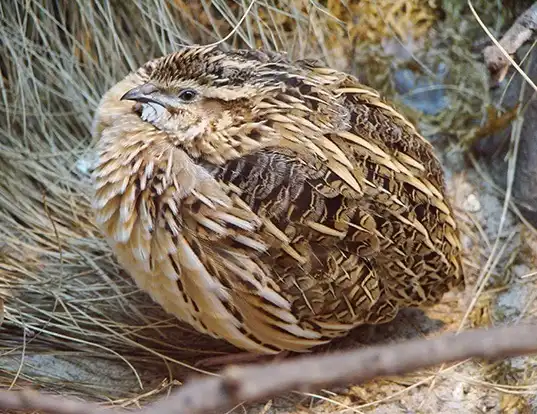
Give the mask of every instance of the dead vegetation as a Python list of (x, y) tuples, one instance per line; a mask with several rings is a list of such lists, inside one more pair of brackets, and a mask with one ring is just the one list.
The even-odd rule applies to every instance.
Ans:
[[(94, 109), (106, 89), (141, 63), (187, 43), (224, 42), (231, 47), (262, 47), (287, 51), (294, 57), (317, 57), (336, 67), (352, 72), (393, 99), (437, 147), (446, 167), (450, 192), (454, 199), (464, 231), (468, 292), (452, 296), (425, 314), (408, 310), (389, 326), (361, 329), (328, 349), (435, 335), (441, 332), (531, 320), (536, 316), (535, 233), (510, 211), (510, 195), (497, 190), (466, 149), (487, 121), (491, 104), (487, 71), (481, 56), (484, 34), (465, 1), (399, 0), (382, 1), (242, 0), (189, 2), (177, 0), (130, 1), (18, 1), (0, 4), (0, 296), (4, 301), (0, 331), (0, 386), (14, 390), (30, 385), (54, 393), (130, 407), (140, 406), (180, 386), (199, 356), (229, 351), (230, 346), (199, 335), (166, 315), (133, 285), (117, 266), (91, 221), (88, 172), (93, 158), (89, 132)], [(527, 412), (537, 406), (534, 396), (537, 386), (532, 358), (517, 358), (498, 364), (472, 361), (363, 384), (316, 394), (294, 393), (260, 406), (239, 407), (231, 412), (364, 412), (375, 408), (379, 412), (452, 412), (500, 405), (507, 412)], [(472, 4), (486, 26), (499, 37), (513, 13), (498, 1), (474, 0)]]

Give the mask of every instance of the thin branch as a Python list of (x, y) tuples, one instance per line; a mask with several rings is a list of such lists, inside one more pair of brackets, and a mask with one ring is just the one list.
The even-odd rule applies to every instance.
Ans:
[(25, 410), (31, 411), (36, 410), (44, 413), (57, 414), (126, 414), (127, 410), (120, 410), (102, 407), (96, 404), (68, 399), (41, 393), (28, 389), (21, 391), (12, 391), (0, 390), (0, 410)]
[(253, 402), (267, 399), (293, 390), (304, 391), (317, 391), (322, 388), (353, 383), (363, 383), (380, 376), (400, 375), (408, 372), (433, 366), (445, 362), (459, 361), (474, 357), (490, 359), (496, 359), (537, 353), (537, 325), (522, 325), (514, 327), (475, 330), (464, 332), (458, 335), (447, 334), (431, 340), (418, 339), (402, 343), (341, 352), (329, 355), (311, 355), (280, 363), (227, 368), (220, 377), (205, 378), (194, 380), (184, 385), (175, 394), (146, 408), (141, 414), (176, 414), (180, 413), (199, 414), (219, 410), (227, 410), (242, 402)]
[[(515, 22), (508, 30), (499, 42), (485, 48), (483, 52), (485, 63), (491, 74), (491, 80), (493, 84), (499, 84), (504, 78), (510, 65), (513, 64), (518, 67), (511, 58), (523, 44), (531, 38), (537, 30), (537, 1), (521, 15), (517, 18)], [(492, 38), (493, 42), (496, 39)]]
[[(193, 379), (170, 396), (144, 408), (139, 414), (201, 414), (217, 410), (222, 412), (241, 403), (261, 401), (291, 391), (317, 391), (322, 388), (339, 385), (364, 383), (377, 377), (398, 375), (447, 362), (459, 361), (474, 357), (491, 360), (537, 353), (537, 325), (521, 325), (519, 326), (476, 330), (463, 332), (458, 335), (445, 334), (433, 339), (418, 339), (400, 343), (339, 352), (327, 355), (310, 355), (278, 363), (259, 364), (242, 367), (230, 367), (223, 371), (221, 376)], [(104, 408), (94, 404), (71, 401), (32, 392), (0, 391), (0, 409), (19, 410), (23, 409), (62, 414), (126, 414), (125, 410)]]

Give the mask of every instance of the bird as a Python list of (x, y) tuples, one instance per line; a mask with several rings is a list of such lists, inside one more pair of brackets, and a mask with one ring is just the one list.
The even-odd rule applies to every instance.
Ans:
[(382, 324), (393, 320), (401, 308), (429, 306), (438, 302), (446, 292), (464, 284), (459, 230), (446, 190), (444, 172), (431, 144), (418, 132), (415, 126), (376, 91), (353, 76), (312, 59), (293, 60), (285, 53), (262, 50), (228, 50), (216, 45), (191, 45), (147, 62), (110, 88), (102, 97), (93, 118), (92, 135), (97, 141), (98, 161), (93, 174), (94, 192), (92, 202), (96, 223), (119, 263), (135, 281), (136, 285), (169, 313), (200, 332), (224, 340), (249, 354), (270, 355), (286, 352), (305, 352), (345, 335), (357, 326)]

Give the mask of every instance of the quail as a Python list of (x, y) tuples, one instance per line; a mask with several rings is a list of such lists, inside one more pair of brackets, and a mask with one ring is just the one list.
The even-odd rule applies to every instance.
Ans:
[(414, 126), (375, 91), (352, 76), (310, 60), (293, 61), (284, 54), (257, 50), (223, 50), (216, 46), (191, 46), (148, 62), (112, 87), (101, 99), (94, 119), (93, 135), (98, 141), (98, 165), (94, 172), (94, 217), (122, 267), (163, 309), (202, 332), (224, 340), (252, 354), (275, 354), (286, 351), (301, 352), (346, 334), (357, 325), (386, 323), (394, 318), (400, 308), (436, 304), (449, 289), (462, 285), (461, 247), (456, 221), (446, 193), (442, 167), (430, 143), (419, 134)]

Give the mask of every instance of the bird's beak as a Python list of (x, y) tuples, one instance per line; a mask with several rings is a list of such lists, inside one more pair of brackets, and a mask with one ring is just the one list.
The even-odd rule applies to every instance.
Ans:
[(164, 102), (164, 97), (157, 87), (153, 84), (147, 83), (140, 86), (138, 86), (126, 92), (119, 100), (128, 100), (135, 101), (143, 103), (148, 103), (152, 102), (164, 106), (166, 106)]

